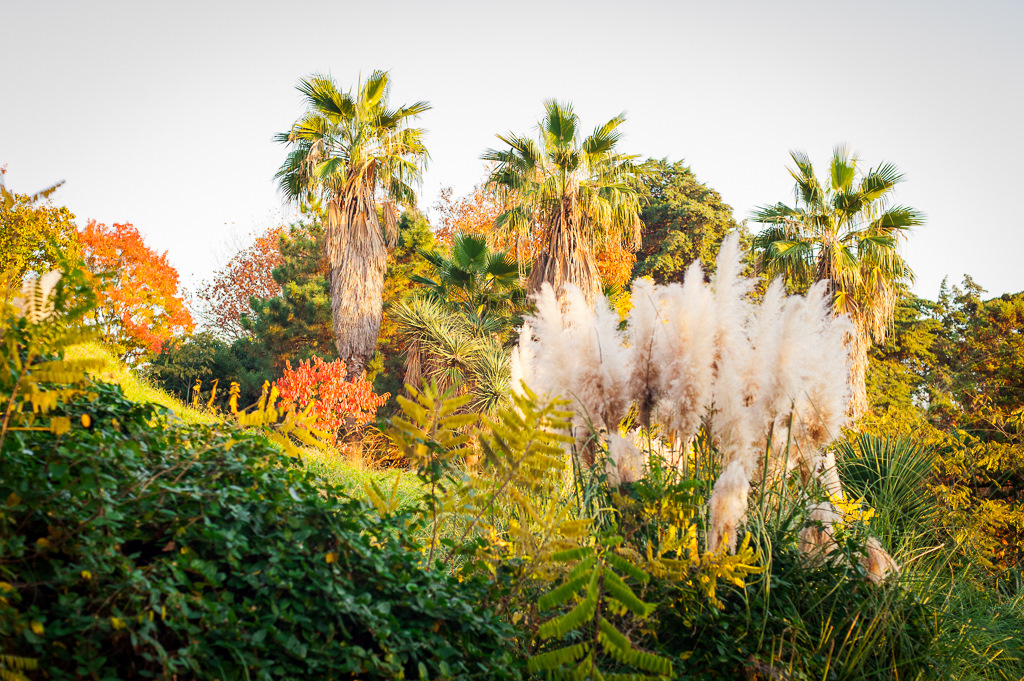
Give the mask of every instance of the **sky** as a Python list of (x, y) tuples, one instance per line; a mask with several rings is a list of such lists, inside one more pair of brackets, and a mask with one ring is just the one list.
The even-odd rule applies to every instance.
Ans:
[(958, 284), (967, 273), (993, 296), (1024, 290), (1024, 220), (1016, 206), (1024, 154), (1024, 0), (753, 1), (507, 2), (366, 2), (68, 1), (0, 0), (0, 53), (4, 60), (0, 98), (0, 165), (8, 165), (7, 188), (28, 193), (65, 179), (54, 199), (85, 221), (132, 222), (153, 248), (166, 252), (188, 287), (208, 277), (245, 235), (273, 226), (290, 216), (273, 178), (287, 151), (272, 136), (287, 130), (304, 109), (295, 83), (314, 72), (330, 74), (344, 90), (377, 68), (391, 72), (393, 103), (427, 100), (433, 107), (420, 118), (431, 157), (418, 202), (429, 211), (443, 186), (463, 195), (483, 179), (482, 152), (500, 145), (495, 133), (531, 134), (549, 97), (572, 101), (586, 131), (625, 111), (622, 152), (686, 162), (744, 220), (757, 205), (793, 200), (788, 151), (806, 150), (823, 173), (834, 145), (846, 142), (868, 167), (891, 161), (905, 173), (895, 200), (924, 212), (928, 221), (908, 236), (902, 251), (917, 275), (915, 293), (934, 300), (944, 277)]

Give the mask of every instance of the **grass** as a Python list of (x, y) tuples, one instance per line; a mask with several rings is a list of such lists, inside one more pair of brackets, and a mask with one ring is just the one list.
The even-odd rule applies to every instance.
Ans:
[(398, 485), (396, 494), (402, 506), (412, 505), (423, 493), (422, 485), (414, 473), (397, 469), (377, 469), (369, 468), (346, 458), (335, 450), (328, 449), (322, 450), (307, 448), (302, 451), (302, 459), (308, 468), (327, 483), (338, 486), (354, 497), (365, 498), (364, 485), (368, 482), (375, 482), (384, 492), (389, 493), (396, 480)]
[[(356, 461), (352, 461), (336, 450), (329, 449), (323, 450), (309, 449), (303, 451), (302, 458), (305, 465), (325, 482), (342, 488), (353, 496), (365, 498), (364, 484), (372, 480), (388, 493), (397, 478), (399, 479), (397, 495), (403, 506), (408, 505), (421, 495), (422, 489), (414, 474), (396, 469), (378, 470), (369, 468)], [(88, 342), (71, 347), (65, 352), (67, 359), (101, 359), (104, 363), (104, 368), (94, 374), (95, 378), (120, 385), (125, 394), (130, 400), (141, 403), (153, 403), (169, 408), (186, 423), (216, 423), (220, 418), (208, 411), (196, 409), (186, 405), (170, 394), (139, 377), (110, 351), (99, 342)]]
[(127, 367), (110, 351), (99, 342), (89, 342), (69, 347), (64, 354), (69, 359), (99, 359), (104, 361), (104, 368), (94, 374), (94, 378), (120, 385), (126, 396), (134, 402), (157, 404), (171, 409), (180, 418), (187, 423), (213, 423), (218, 420), (216, 416), (205, 411), (195, 409), (182, 403), (169, 393), (140, 378)]

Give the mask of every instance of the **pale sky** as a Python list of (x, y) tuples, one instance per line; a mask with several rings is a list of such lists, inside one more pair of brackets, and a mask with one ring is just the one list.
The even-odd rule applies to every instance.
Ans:
[(375, 69), (391, 71), (393, 103), (429, 100), (434, 108), (421, 117), (432, 159), (420, 195), (420, 207), (432, 207), (443, 185), (462, 195), (482, 178), (481, 152), (498, 144), (495, 132), (531, 133), (547, 97), (571, 100), (586, 131), (625, 110), (623, 152), (687, 161), (700, 180), (719, 191), (740, 220), (761, 204), (792, 200), (792, 182), (785, 169), (790, 148), (806, 150), (823, 173), (833, 145), (846, 141), (869, 166), (892, 161), (906, 174), (896, 200), (926, 213), (929, 221), (909, 236), (903, 251), (918, 276), (916, 293), (934, 299), (944, 275), (957, 284), (967, 272), (992, 295), (1024, 290), (1024, 220), (1016, 206), (1024, 154), (1024, 0), (832, 2), (826, 0), (775, 2), (454, 2), (149, 2), (0, 0), (0, 54), (4, 58), (0, 103), (0, 165), (8, 164), (7, 187), (29, 193), (64, 178), (56, 199), (84, 221), (132, 222), (156, 250), (166, 250), (187, 285), (210, 275), (231, 237), (268, 226), (284, 214), (273, 178), (286, 148), (271, 141), (303, 112), (296, 81), (314, 71), (332, 74), (344, 90)]

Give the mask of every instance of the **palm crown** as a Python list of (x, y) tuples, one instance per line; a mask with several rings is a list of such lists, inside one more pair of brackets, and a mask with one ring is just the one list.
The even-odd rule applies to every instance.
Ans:
[(458, 309), (469, 318), (481, 321), (492, 316), (505, 316), (518, 317), (524, 311), (526, 303), (525, 293), (519, 283), (519, 268), (514, 259), (506, 251), (491, 251), (484, 237), (459, 233), (454, 236), (449, 258), (441, 253), (420, 251), (421, 256), (430, 263), (434, 271), (433, 279), (415, 275), (410, 279), (426, 286), (429, 297)]
[[(388, 203), (415, 204), (414, 185), (420, 181), (422, 169), (428, 157), (423, 141), (424, 129), (407, 127), (407, 119), (429, 110), (430, 105), (422, 101), (390, 109), (387, 102), (391, 80), (386, 72), (377, 71), (357, 87), (357, 93), (339, 91), (332, 77), (317, 74), (301, 81), (297, 88), (305, 96), (307, 111), (288, 132), (277, 135), (275, 140), (293, 146), (276, 176), (281, 190), (289, 198), (302, 200), (318, 194), (328, 202), (328, 214), (340, 210), (341, 202), (368, 188), (374, 197), (379, 191)], [(386, 213), (390, 235), (396, 215)]]
[(558, 291), (566, 283), (578, 284), (591, 301), (600, 288), (599, 277), (594, 261), (593, 246), (617, 240), (634, 249), (639, 246), (641, 226), (640, 215), (642, 191), (640, 167), (633, 162), (636, 157), (619, 153), (615, 147), (622, 134), (617, 130), (625, 119), (620, 113), (580, 142), (578, 135), (578, 118), (570, 105), (550, 100), (545, 103), (545, 115), (539, 124), (539, 135), (537, 141), (514, 135), (497, 135), (508, 149), (487, 151), (482, 158), (498, 163), (487, 182), (500, 196), (508, 208), (496, 219), (495, 226), (500, 233), (521, 239), (541, 232), (546, 245), (534, 264), (529, 283), (532, 291), (547, 281)]
[(859, 159), (844, 146), (834, 148), (829, 168), (829, 180), (825, 185), (815, 176), (812, 164), (805, 152), (790, 152), (796, 167), (788, 169), (795, 181), (796, 204), (794, 208), (781, 203), (762, 207), (754, 212), (752, 219), (769, 226), (754, 239), (754, 248), (760, 252), (760, 265), (768, 274), (785, 276), (792, 289), (801, 290), (818, 280), (829, 279), (835, 311), (866, 321), (874, 336), (881, 337), (891, 318), (891, 305), (900, 286), (913, 279), (913, 272), (897, 250), (897, 238), (909, 228), (923, 224), (923, 215), (912, 208), (889, 205), (895, 187), (904, 177), (893, 164), (885, 163), (861, 175), (858, 171)]

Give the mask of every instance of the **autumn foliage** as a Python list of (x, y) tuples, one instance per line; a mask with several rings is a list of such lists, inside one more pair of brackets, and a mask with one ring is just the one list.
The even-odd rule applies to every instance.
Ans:
[[(539, 230), (532, 236), (499, 235), (494, 230), (494, 221), (504, 210), (498, 199), (480, 183), (475, 186), (470, 193), (458, 199), (454, 198), (452, 187), (443, 188), (434, 209), (437, 215), (436, 238), (448, 247), (458, 233), (487, 236), (490, 244), (495, 248), (513, 253), (520, 262), (526, 264), (532, 263), (547, 243), (546, 234)], [(636, 256), (616, 242), (605, 245), (599, 244), (595, 245), (595, 261), (603, 283), (622, 289), (631, 280), (633, 267), (636, 261)]]
[(242, 337), (247, 334), (241, 323), (242, 314), (251, 314), (250, 299), (268, 299), (279, 295), (281, 288), (272, 275), (273, 269), (284, 262), (278, 244), (283, 227), (275, 227), (267, 230), (255, 239), (251, 245), (235, 254), (224, 267), (217, 271), (209, 282), (205, 283), (195, 294), (195, 298), (202, 306), (201, 316), (205, 326), (221, 337), (232, 340)]
[(449, 187), (442, 188), (438, 201), (434, 207), (438, 215), (436, 237), (443, 244), (450, 246), (455, 235), (460, 233), (478, 235), (487, 235), (492, 231), (494, 221), (502, 211), (502, 207), (491, 193), (484, 190), (482, 184), (477, 184), (469, 194), (456, 200), (453, 196), (453, 189)]
[(365, 372), (355, 381), (347, 381), (347, 367), (341, 359), (328, 363), (316, 356), (310, 361), (301, 361), (294, 370), (288, 361), (283, 376), (274, 383), (281, 398), (280, 407), (283, 411), (292, 408), (303, 410), (312, 404), (311, 412), (315, 418), (315, 427), (335, 437), (342, 426), (350, 424), (363, 425), (374, 418), (378, 407), (384, 405), (389, 395), (375, 395), (372, 384), (366, 380)]
[(147, 354), (159, 351), (162, 344), (173, 336), (194, 329), (193, 319), (179, 296), (177, 271), (167, 260), (166, 252), (161, 254), (146, 246), (138, 230), (130, 223), (106, 225), (91, 220), (78, 234), (84, 264), (92, 281), (99, 303), (88, 319), (97, 329), (103, 343), (118, 353), (123, 361), (133, 364), (142, 360)]

